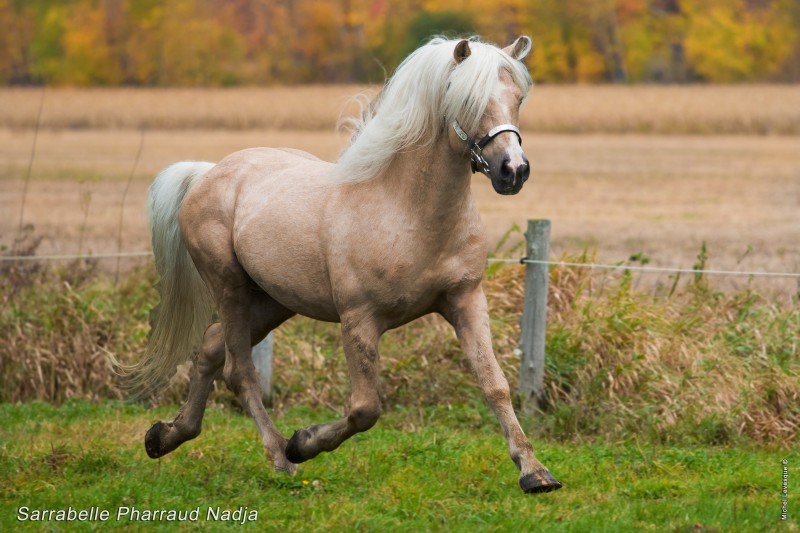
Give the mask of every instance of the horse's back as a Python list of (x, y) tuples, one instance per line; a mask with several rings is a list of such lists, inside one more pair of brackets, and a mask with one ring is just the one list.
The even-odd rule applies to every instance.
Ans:
[(245, 149), (232, 153), (221, 160), (217, 166), (219, 170), (234, 171), (249, 179), (281, 179), (284, 173), (291, 173), (304, 174), (314, 180), (324, 179), (329, 174), (334, 164), (325, 161), (312, 154), (298, 149), (283, 147), (278, 148), (266, 147), (258, 147)]
[(295, 155), (308, 160), (315, 161), (324, 161), (316, 156), (310, 153), (298, 149), (285, 147), (277, 148), (275, 150), (279, 150), (289, 154)]

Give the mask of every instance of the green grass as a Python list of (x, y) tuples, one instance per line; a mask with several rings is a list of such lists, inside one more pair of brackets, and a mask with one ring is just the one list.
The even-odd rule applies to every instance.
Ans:
[[(561, 491), (543, 495), (525, 495), (517, 488), (517, 471), (508, 457), (498, 425), (482, 404), (464, 406), (392, 409), (374, 429), (345, 443), (339, 450), (306, 463), (294, 478), (273, 473), (263, 452), (253, 423), (239, 411), (219, 406), (208, 409), (202, 436), (156, 462), (145, 457), (142, 435), (154, 420), (173, 417), (175, 406), (150, 410), (117, 402), (70, 401), (59, 407), (41, 403), (0, 405), (0, 530), (85, 530), (132, 525), (144, 529), (153, 525), (174, 527), (176, 523), (115, 521), (117, 508), (192, 510), (200, 506), (200, 523), (177, 523), (182, 529), (219, 530), (235, 523), (206, 521), (207, 508), (256, 511), (258, 519), (244, 526), (256, 530), (321, 531), (341, 530), (412, 531), (772, 531), (782, 525), (788, 531), (799, 530), (793, 486), (799, 481), (797, 451), (761, 446), (652, 445), (632, 439), (626, 442), (589, 441), (565, 444), (546, 439), (533, 442), (538, 456), (565, 485)], [(105, 523), (18, 523), (16, 510), (23, 505), (33, 509), (87, 509), (95, 505), (113, 515)], [(297, 406), (275, 416), (278, 427), (285, 434), (298, 427), (330, 418), (330, 411)], [(780, 522), (781, 462), (789, 459), (789, 514), (786, 522)], [(522, 419), (529, 431), (537, 423), (534, 419)]]

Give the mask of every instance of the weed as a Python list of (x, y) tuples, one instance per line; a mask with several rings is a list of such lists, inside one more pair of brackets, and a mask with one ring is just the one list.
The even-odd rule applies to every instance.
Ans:
[[(551, 269), (544, 411), (534, 433), (567, 440), (588, 438), (623, 439), (634, 433), (661, 443), (701, 442), (718, 444), (748, 440), (789, 444), (797, 438), (800, 421), (800, 308), (782, 309), (751, 291), (734, 294), (711, 291), (710, 282), (691, 283), (666, 296), (637, 290), (630, 275), (600, 274), (576, 266)], [(71, 398), (120, 398), (106, 357), (109, 353), (123, 361), (135, 361), (143, 352), (149, 330), (148, 315), (157, 302), (154, 273), (149, 269), (133, 270), (116, 284), (83, 262), (66, 269), (35, 267), (23, 281), (9, 275), (0, 281), (0, 403), (38, 400), (59, 403)], [(428, 316), (385, 335), (380, 345), (382, 397), (387, 412), (400, 407), (422, 410), (431, 405), (452, 406), (480, 401), (481, 395), (450, 326), (438, 316)], [(307, 404), (338, 416), (346, 411), (349, 386), (338, 326), (296, 317), (276, 331), (273, 400), (276, 411)], [(483, 286), (489, 300), (495, 352), (512, 388), (516, 389), (519, 364), (518, 339), (524, 289), (524, 268), (509, 264), (490, 273)], [(182, 370), (160, 400), (166, 403), (181, 402), (186, 395), (187, 371)], [(224, 386), (217, 386), (211, 402), (237, 405)], [(570, 262), (593, 262), (591, 253), (563, 258)]]

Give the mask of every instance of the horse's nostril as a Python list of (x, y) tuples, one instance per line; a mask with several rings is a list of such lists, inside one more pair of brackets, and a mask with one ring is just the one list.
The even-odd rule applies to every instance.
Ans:
[(530, 172), (530, 165), (526, 162), (517, 167), (516, 174), (519, 179), (524, 182), (528, 179)]
[(514, 178), (516, 174), (515, 170), (510, 163), (510, 159), (505, 159), (501, 167), (501, 176), (503, 179), (510, 180)]

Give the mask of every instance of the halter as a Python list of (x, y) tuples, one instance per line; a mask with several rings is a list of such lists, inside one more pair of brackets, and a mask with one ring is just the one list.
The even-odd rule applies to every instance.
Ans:
[(502, 124), (493, 128), (481, 139), (477, 142), (466, 133), (456, 119), (450, 124), (459, 138), (467, 144), (471, 154), (471, 167), (473, 173), (479, 171), (491, 178), (491, 172), (489, 164), (482, 155), (482, 150), (499, 134), (506, 131), (513, 132), (518, 138), (521, 145), (522, 141), (519, 129), (515, 126), (510, 124)]

